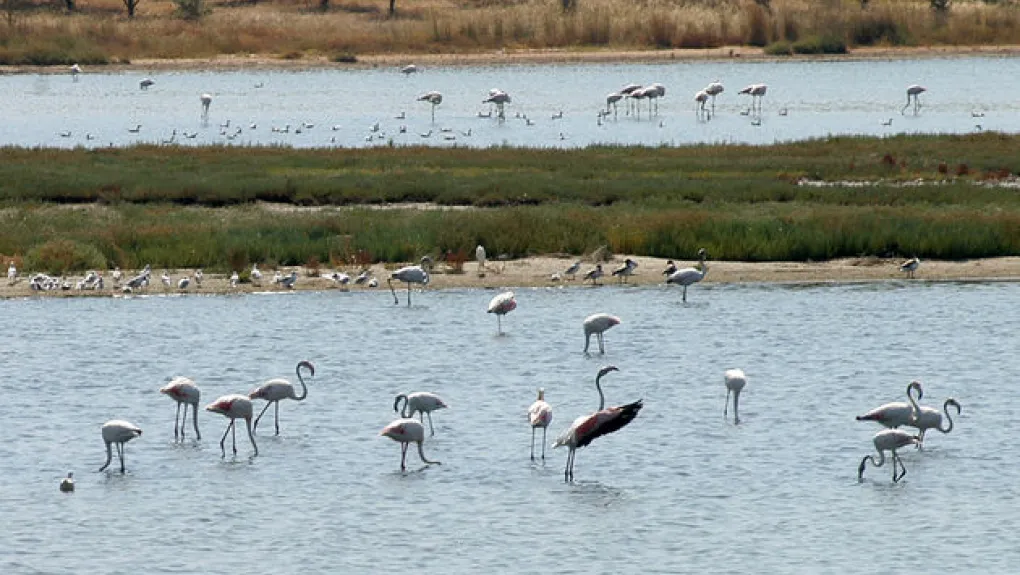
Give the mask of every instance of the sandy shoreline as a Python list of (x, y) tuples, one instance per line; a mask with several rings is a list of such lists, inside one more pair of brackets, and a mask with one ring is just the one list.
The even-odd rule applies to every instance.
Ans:
[[(703, 283), (839, 283), (903, 281), (905, 276), (899, 269), (900, 259), (854, 258), (814, 263), (786, 262), (741, 262), (709, 261), (709, 271)], [(453, 273), (442, 263), (436, 264), (428, 289), (466, 288), (487, 289), (526, 287), (590, 287), (590, 282), (582, 282), (580, 274), (575, 281), (564, 277), (557, 282), (550, 279), (554, 273), (561, 273), (576, 259), (560, 257), (544, 256), (504, 262), (488, 262), (484, 274), (480, 274), (478, 265), (475, 261), (465, 262), (463, 273)], [(960, 261), (923, 261), (914, 281), (1020, 281), (1020, 256)], [(72, 289), (41, 292), (30, 290), (27, 274), (20, 274), (13, 285), (6, 281), (0, 287), (0, 298), (41, 297), (112, 296), (126, 295), (121, 289), (115, 289), (109, 272), (104, 272), (105, 289), (98, 291)], [(294, 270), (300, 274), (294, 290), (361, 290), (388, 291), (386, 279), (397, 266), (376, 264), (369, 269), (380, 284), (375, 288), (351, 284), (344, 288), (327, 277), (309, 277), (309, 270), (302, 268), (280, 268), (284, 276)], [(206, 273), (201, 287), (191, 286), (183, 291), (189, 294), (227, 294), (288, 290), (272, 282), (274, 270), (265, 271), (261, 284), (244, 283), (234, 287), (229, 286), (229, 275)], [(640, 264), (628, 283), (634, 285), (662, 284), (666, 259), (630, 256)], [(148, 290), (135, 290), (134, 294), (160, 295), (183, 293), (176, 286), (179, 279), (195, 270), (168, 270), (174, 287), (167, 288), (159, 281), (163, 270), (155, 269)], [(614, 286), (619, 280), (611, 276), (611, 270), (621, 266), (625, 256), (620, 255), (603, 264), (606, 274), (601, 283)], [(73, 287), (83, 276), (77, 275), (63, 278)], [(581, 274), (594, 267), (592, 262), (582, 262)], [(344, 271), (353, 278), (361, 271), (352, 267)], [(693, 265), (692, 261), (676, 261), (679, 267)], [(328, 274), (334, 270), (322, 268), (319, 274)], [(132, 277), (135, 272), (124, 271), (124, 278)]]
[[(150, 71), (186, 71), (279, 70), (298, 71), (306, 69), (359, 69), (398, 66), (414, 63), (424, 68), (435, 66), (443, 67), (485, 65), (594, 63), (633, 63), (743, 59), (757, 61), (824, 60), (839, 61), (877, 59), (916, 59), (984, 56), (1020, 56), (1020, 45), (992, 45), (984, 46), (861, 47), (852, 49), (842, 55), (794, 56), (769, 56), (762, 49), (748, 46), (726, 46), (717, 48), (652, 50), (550, 49), (485, 51), (469, 53), (411, 54), (394, 53), (358, 55), (355, 63), (334, 62), (325, 56), (288, 59), (266, 54), (228, 55), (197, 59), (136, 59), (127, 64), (114, 63), (87, 67), (98, 72)], [(0, 66), (0, 74), (67, 74), (67, 66), (14, 66)]]

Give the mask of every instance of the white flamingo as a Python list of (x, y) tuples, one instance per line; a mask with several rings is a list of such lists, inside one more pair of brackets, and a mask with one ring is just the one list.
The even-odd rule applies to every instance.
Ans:
[(194, 279), (197, 287), (201, 287), (202, 280), (204, 279), (204, 274), (202, 269), (197, 269), (194, 275)]
[(711, 97), (712, 101), (712, 115), (716, 114), (715, 113), (715, 101), (716, 97), (724, 91), (724, 85), (717, 80), (708, 85), (703, 91)]
[[(178, 441), (178, 419), (180, 418), (180, 439), (183, 442), (188, 405), (191, 405), (193, 412), (193, 425), (197, 439), (202, 440), (198, 425), (198, 405), (200, 401), (200, 390), (193, 380), (186, 377), (176, 377), (159, 389), (160, 393), (165, 394), (176, 402), (175, 425), (174, 429), (175, 441)], [(184, 413), (182, 418), (180, 414), (182, 405), (184, 406)]]
[(203, 93), (200, 97), (202, 108), (202, 116), (203, 120), (207, 119), (209, 110), (212, 100), (212, 95), (208, 93)]
[[(399, 413), (402, 418), (412, 418), (417, 411), (423, 425), (426, 414), (428, 416), (430, 431), (430, 435), (434, 436), (434, 429), (431, 417), (431, 412), (442, 409), (448, 408), (448, 404), (443, 401), (438, 395), (428, 392), (416, 392), (409, 394), (400, 394), (396, 396), (393, 407), (395, 412)], [(403, 400), (403, 405), (401, 406), (401, 400)]]
[(233, 454), (237, 455), (235, 420), (240, 418), (245, 420), (249, 437), (254, 451), (253, 457), (258, 455), (258, 448), (253, 435), (252, 424), (253, 405), (248, 397), (238, 394), (230, 394), (219, 398), (204, 409), (208, 411), (221, 414), (230, 419), (229, 423), (220, 441), (221, 451), (221, 457), (225, 457), (225, 449), (224, 445), (227, 433), (232, 432), (232, 440)]
[(698, 252), (700, 262), (697, 267), (683, 268), (675, 271), (667, 276), (666, 283), (679, 285), (683, 287), (683, 294), (682, 301), (686, 303), (686, 295), (688, 286), (702, 281), (707, 273), (708, 269), (706, 261), (707, 253), (705, 249), (701, 248)]
[(164, 270), (161, 275), (161, 281), (163, 285), (167, 288), (171, 287), (172, 284), (171, 279), (166, 270)]
[(494, 104), (497, 109), (499, 119), (505, 119), (505, 110), (504, 108), (505, 104), (511, 102), (511, 96), (506, 92), (495, 88), (490, 90), (488, 97), (481, 102), (486, 103)]
[(583, 327), (586, 340), (584, 351), (586, 355), (588, 352), (591, 334), (595, 334), (598, 342), (600, 353), (605, 354), (603, 333), (612, 327), (621, 323), (621, 319), (615, 316), (604, 313), (598, 313), (587, 317), (583, 323)]
[(753, 112), (755, 108), (755, 102), (757, 99), (758, 107), (758, 113), (761, 114), (763, 99), (767, 91), (767, 84), (751, 84), (740, 90), (737, 94), (747, 94), (751, 96), (751, 111)]
[(942, 413), (938, 409), (926, 406), (919, 406), (919, 410), (916, 416), (908, 425), (917, 428), (919, 432), (918, 437), (918, 448), (923, 446), (925, 434), (928, 429), (934, 429), (944, 434), (950, 433), (954, 426), (953, 420), (949, 413), (948, 409), (950, 405), (956, 407), (958, 417), (962, 410), (960, 405), (954, 398), (947, 398), (943, 404), (943, 410), (948, 421), (948, 427), (942, 428)]
[(611, 106), (614, 114), (614, 119), (618, 114), (618, 102), (624, 98), (624, 94), (620, 92), (614, 92), (606, 95), (606, 116), (609, 112)]
[(903, 262), (899, 267), (900, 271), (906, 273), (908, 278), (914, 279), (916, 270), (919, 268), (921, 262), (918, 257), (914, 257), (910, 259)]
[(417, 443), (419, 455), (423, 463), (427, 465), (440, 465), (442, 462), (428, 460), (423, 452), (424, 432), (424, 428), (422, 424), (415, 420), (407, 418), (401, 418), (392, 422), (383, 429), (378, 435), (388, 437), (402, 444), (401, 470), (406, 472), (406, 467), (405, 462), (408, 445), (412, 442)]
[(70, 72), (72, 76), (74, 82), (78, 82), (79, 76), (82, 72), (82, 68), (77, 63), (73, 63), (70, 68)]
[[(862, 459), (858, 469), (858, 480), (863, 482), (863, 476), (867, 462), (870, 460), (873, 466), (880, 467), (885, 464), (885, 451), (891, 451), (893, 473), (892, 477), (894, 484), (906, 475), (906, 470), (896, 451), (901, 448), (918, 442), (918, 438), (898, 429), (887, 429), (877, 432), (873, 439), (874, 446), (879, 455), (879, 460), (875, 459), (874, 455), (867, 455)], [(897, 463), (903, 472), (897, 476)]]
[(146, 77), (141, 80), (139, 84), (140, 85), (140, 89), (145, 90), (146, 90), (152, 85), (155, 83), (151, 78)]
[(724, 372), (724, 382), (727, 389), (726, 403), (724, 409), (724, 418), (727, 414), (727, 410), (731, 393), (733, 394), (734, 416), (734, 424), (740, 424), (738, 410), (739, 396), (747, 382), (746, 376), (742, 370), (738, 369), (731, 369)]
[(252, 431), (256, 432), (259, 421), (270, 405), (275, 405), (275, 416), (274, 420), (275, 428), (275, 435), (279, 435), (279, 402), (284, 399), (292, 399), (296, 401), (303, 401), (307, 396), (307, 388), (301, 373), (302, 366), (310, 372), (310, 376), (314, 377), (315, 371), (314, 367), (309, 361), (300, 361), (297, 365), (295, 370), (302, 389), (301, 395), (297, 395), (293, 385), (287, 380), (283, 378), (272, 379), (259, 386), (248, 394), (249, 399), (261, 399), (267, 402), (255, 420)]
[(529, 419), (529, 423), (532, 430), (531, 449), (531, 461), (535, 460), (534, 446), (535, 438), (535, 430), (538, 428), (543, 428), (542, 451), (541, 457), (544, 462), (547, 429), (552, 420), (552, 408), (544, 399), (544, 389), (539, 388), (538, 393), (537, 400), (531, 404), (528, 410)]
[(649, 106), (649, 112), (651, 116), (651, 107), (653, 103), (655, 107), (655, 114), (658, 115), (658, 99), (664, 97), (666, 93), (665, 87), (659, 83), (654, 83), (646, 87), (646, 98), (650, 99)]
[(707, 115), (706, 103), (709, 98), (709, 94), (703, 90), (701, 90), (695, 93), (694, 99), (697, 104), (696, 113), (698, 117), (703, 115)]
[[(862, 415), (856, 417), (856, 421), (874, 421), (888, 428), (894, 428), (910, 424), (920, 410), (917, 401), (923, 398), (923, 390), (920, 382), (915, 380), (909, 383), (906, 390), (908, 402), (892, 402), (884, 404)], [(917, 391), (917, 400), (913, 396), (913, 391)]]
[(517, 303), (515, 299), (514, 292), (510, 291), (506, 291), (493, 297), (488, 306), (487, 313), (492, 313), (496, 315), (498, 327), (498, 334), (502, 335), (501, 324), (501, 317), (516, 309)]
[(142, 430), (132, 423), (122, 420), (112, 420), (105, 423), (102, 427), (101, 433), (106, 447), (107, 458), (105, 463), (98, 471), (102, 472), (109, 466), (112, 460), (112, 445), (116, 443), (120, 464), (120, 469), (121, 473), (125, 473), (124, 454), (124, 444), (133, 439), (142, 435)]
[(394, 279), (407, 284), (407, 304), (409, 308), (411, 304), (411, 284), (415, 282), (424, 286), (428, 284), (430, 278), (429, 273), (425, 268), (427, 263), (430, 259), (425, 255), (421, 261), (421, 265), (415, 266), (407, 266), (392, 272), (390, 277), (387, 281), (394, 299), (394, 304), (398, 306), (399, 302), (392, 284)]
[(432, 105), (432, 121), (434, 124), (435, 118), (435, 108), (442, 103), (443, 97), (441, 93), (437, 91), (430, 91), (421, 95), (416, 99), (419, 101), (425, 101)]
[(420, 70), (415, 64), (409, 64), (403, 67), (399, 70), (405, 75), (408, 75), (416, 73)]
[(913, 100), (914, 106), (913, 110), (915, 115), (917, 115), (921, 106), (919, 95), (927, 90), (922, 85), (913, 84), (908, 86), (906, 91), (907, 95), (907, 101), (905, 105), (901, 110), (901, 114), (904, 114), (906, 109), (910, 106), (912, 98)]
[(599, 409), (590, 415), (578, 417), (567, 430), (563, 432), (554, 444), (554, 447), (567, 446), (569, 450), (564, 476), (566, 481), (572, 480), (575, 454), (577, 448), (588, 446), (595, 438), (617, 431), (631, 422), (637, 415), (643, 405), (641, 400), (626, 405), (607, 408), (604, 407), (604, 396), (600, 383), (601, 378), (607, 373), (620, 370), (611, 365), (601, 368), (596, 377), (596, 387), (599, 393), (600, 399)]
[(626, 85), (618, 91), (623, 97), (627, 98), (627, 103), (626, 114), (630, 114), (631, 109), (632, 105), (632, 101), (630, 97), (634, 92), (639, 90), (643, 87), (640, 85), (631, 83)]

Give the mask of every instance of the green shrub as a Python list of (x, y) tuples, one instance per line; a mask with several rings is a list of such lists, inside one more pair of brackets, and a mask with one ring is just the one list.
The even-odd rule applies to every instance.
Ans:
[(791, 46), (793, 53), (806, 55), (829, 54), (845, 54), (847, 51), (846, 43), (841, 39), (831, 35), (815, 36), (813, 35), (794, 42)]
[(107, 261), (105, 257), (95, 246), (66, 239), (56, 239), (45, 242), (30, 249), (25, 256), (25, 263), (26, 269), (44, 272), (50, 274), (61, 274), (71, 271), (91, 269), (106, 269)]
[(775, 56), (787, 56), (793, 54), (792, 44), (785, 40), (778, 40), (780, 41), (773, 42), (765, 46), (764, 49), (765, 54)]

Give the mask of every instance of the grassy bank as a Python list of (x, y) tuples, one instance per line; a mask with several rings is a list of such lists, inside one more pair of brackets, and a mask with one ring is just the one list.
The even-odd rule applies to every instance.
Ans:
[(98, 64), (144, 58), (202, 58), (221, 54), (270, 55), (292, 59), (315, 55), (347, 60), (360, 54), (471, 52), (504, 49), (637, 49), (704, 48), (735, 45), (766, 46), (776, 43), (775, 53), (841, 52), (847, 46), (899, 46), (1020, 44), (1020, 12), (1015, 1), (955, 1), (945, 14), (933, 11), (928, 0), (903, 0), (863, 4), (857, 0), (772, 0), (767, 8), (750, 0), (720, 0), (696, 3), (650, 0), (637, 5), (606, 0), (581, 0), (574, 11), (563, 13), (560, 2), (543, 0), (453, 2), (449, 0), (398, 1), (396, 18), (388, 17), (386, 1), (346, 0), (330, 2), (326, 11), (316, 9), (322, 3), (220, 0), (203, 2), (208, 12), (197, 21), (177, 17), (177, 3), (169, 0), (139, 1), (136, 18), (127, 19), (121, 0), (80, 0), (75, 13), (66, 13), (57, 5), (19, 2), (19, 6), (32, 6), (14, 13), (13, 26), (0, 25), (0, 64)]
[[(378, 150), (304, 151), (276, 148), (179, 148), (139, 147), (112, 151), (0, 149), (0, 254), (16, 257), (22, 268), (55, 272), (121, 266), (205, 267), (214, 270), (245, 269), (251, 261), (292, 266), (312, 262), (411, 261), (426, 253), (467, 257), (479, 242), (496, 254), (585, 253), (606, 244), (612, 251), (662, 257), (688, 257), (704, 245), (716, 259), (805, 261), (868, 255), (953, 259), (1020, 254), (1020, 196), (1016, 189), (988, 184), (1020, 172), (1020, 138), (989, 134), (962, 136), (833, 139), (768, 147), (610, 148), (558, 151), (399, 148)], [(363, 203), (430, 202), (433, 208), (377, 209)], [(824, 188), (796, 184), (802, 176), (838, 183)], [(883, 181), (880, 185), (837, 185), (844, 180)], [(920, 178), (942, 181), (937, 185), (904, 185)]]

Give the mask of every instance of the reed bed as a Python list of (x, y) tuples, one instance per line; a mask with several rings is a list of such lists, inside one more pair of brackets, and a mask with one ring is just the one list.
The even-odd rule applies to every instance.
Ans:
[(12, 25), (0, 25), (0, 64), (39, 64), (124, 62), (140, 58), (202, 58), (220, 54), (277, 56), (287, 58), (322, 56), (337, 59), (361, 54), (470, 52), (504, 49), (635, 49), (702, 48), (736, 45), (764, 46), (778, 42), (800, 43), (805, 46), (1020, 44), (1020, 13), (1014, 0), (991, 3), (955, 1), (947, 14), (933, 12), (928, 1), (912, 0), (862, 3), (849, 0), (774, 0), (768, 10), (750, 0), (720, 0), (705, 2), (650, 0), (634, 4), (602, 0), (581, 0), (576, 9), (565, 13), (558, 2), (531, 0), (508, 2), (429, 0), (397, 3), (397, 17), (387, 17), (388, 2), (357, 0), (333, 2), (323, 12), (319, 2), (206, 2), (207, 14), (196, 21), (175, 17), (176, 3), (165, 0), (143, 0), (134, 19), (125, 18), (122, 4), (114, 0), (81, 0), (75, 13), (65, 14), (50, 4), (15, 14)]
[[(1020, 194), (1008, 186), (984, 185), (1020, 173), (1016, 136), (977, 134), (965, 136), (904, 136), (892, 138), (840, 138), (767, 147), (705, 146), (682, 148), (594, 148), (562, 151), (399, 148), (376, 150), (295, 150), (280, 148), (164, 148), (148, 146), (108, 150), (2, 149), (0, 158), (0, 259), (15, 258), (23, 268), (57, 273), (118, 266), (204, 267), (218, 272), (248, 268), (251, 262), (279, 265), (413, 261), (424, 254), (464, 256), (480, 242), (493, 252), (521, 256), (550, 253), (584, 254), (604, 245), (614, 252), (663, 257), (688, 256), (704, 245), (718, 259), (754, 261), (802, 261), (854, 256), (918, 255), (923, 258), (956, 259), (1020, 254)], [(801, 177), (824, 179), (835, 185), (816, 187), (797, 185)], [(369, 206), (392, 201), (432, 202), (426, 205)], [(916, 185), (919, 178), (941, 182), (936, 185)], [(863, 180), (879, 183), (862, 187), (851, 182)]]

